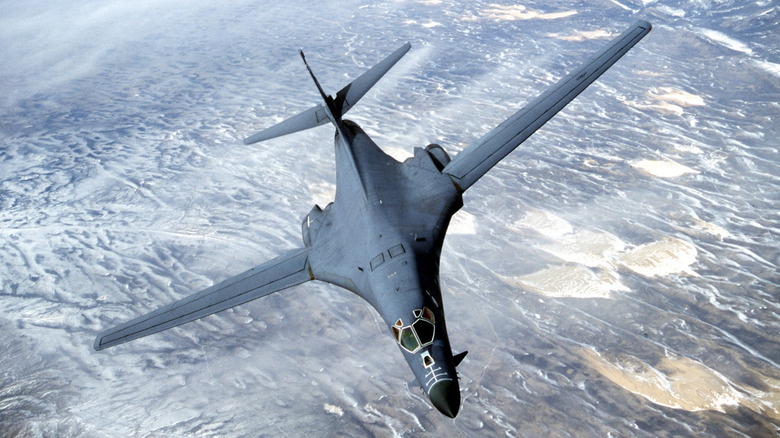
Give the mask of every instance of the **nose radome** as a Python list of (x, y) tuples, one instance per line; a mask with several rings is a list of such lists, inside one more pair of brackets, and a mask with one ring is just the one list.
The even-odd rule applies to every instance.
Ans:
[(443, 414), (451, 418), (455, 418), (459, 410), (460, 402), (460, 395), (458, 382), (447, 380), (445, 381), (441, 381), (435, 384), (429, 393), (429, 397), (433, 405)]

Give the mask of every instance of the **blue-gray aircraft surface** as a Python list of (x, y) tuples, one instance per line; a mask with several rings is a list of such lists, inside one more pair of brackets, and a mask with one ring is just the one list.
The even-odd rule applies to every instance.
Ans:
[(439, 276), (440, 254), (450, 219), (462, 206), (462, 194), (483, 175), (550, 119), (628, 51), (652, 29), (650, 23), (639, 21), (631, 26), (578, 69), (563, 78), (522, 109), (451, 159), (441, 146), (434, 144), (414, 149), (414, 155), (401, 163), (384, 153), (358, 125), (341, 117), (411, 48), (408, 42), (333, 96), (326, 94), (301, 53), (304, 62), (324, 102), (244, 140), (249, 144), (329, 123), (335, 127), (335, 155), (338, 181), (335, 200), (322, 209), (316, 205), (302, 221), (303, 246), (197, 293), (101, 333), (95, 338), (94, 349), (100, 350), (171, 328), (311, 280), (327, 282), (354, 292), (373, 306), (383, 318), (419, 384), (437, 409), (446, 416), (454, 418), (459, 411), (461, 399), (456, 368), (467, 353), (453, 354), (447, 334)]

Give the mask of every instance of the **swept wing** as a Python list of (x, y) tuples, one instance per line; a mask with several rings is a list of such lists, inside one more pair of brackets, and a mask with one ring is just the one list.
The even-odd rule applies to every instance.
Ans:
[(630, 27), (580, 68), (562, 79), (534, 100), (479, 140), (462, 151), (443, 169), (443, 173), (449, 174), (460, 190), (464, 191), (550, 119), (628, 51), (651, 30), (651, 24), (645, 21), (639, 21)]
[(100, 350), (178, 326), (183, 324), (299, 284), (313, 279), (308, 262), (309, 248), (292, 251), (215, 285), (204, 290), (99, 334), (94, 343), (95, 350)]

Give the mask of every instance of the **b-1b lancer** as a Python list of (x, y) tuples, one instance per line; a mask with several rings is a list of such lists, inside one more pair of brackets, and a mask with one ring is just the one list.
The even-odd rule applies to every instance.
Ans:
[(383, 318), (419, 384), (437, 409), (444, 415), (454, 418), (459, 411), (461, 398), (456, 368), (467, 353), (453, 355), (447, 333), (439, 277), (440, 254), (450, 219), (462, 206), (462, 194), (490, 169), (551, 118), (611, 66), (651, 30), (650, 23), (639, 21), (630, 27), (589, 60), (476, 142), (450, 158), (441, 146), (434, 144), (414, 149), (414, 156), (401, 163), (384, 153), (359, 126), (342, 117), (411, 47), (407, 43), (331, 97), (325, 93), (301, 52), (301, 56), (323, 100), (321, 104), (245, 139), (246, 145), (329, 123), (335, 127), (335, 151), (337, 182), (335, 200), (322, 209), (316, 205), (302, 221), (303, 246), (204, 290), (99, 334), (93, 348), (100, 350), (171, 328), (311, 280), (327, 282), (354, 292), (373, 306)]

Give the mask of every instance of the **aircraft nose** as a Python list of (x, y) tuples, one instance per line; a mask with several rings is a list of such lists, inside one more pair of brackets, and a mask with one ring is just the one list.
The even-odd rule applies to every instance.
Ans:
[(455, 418), (459, 410), (460, 398), (459, 385), (454, 381), (440, 381), (433, 386), (429, 393), (429, 397), (433, 405), (443, 414), (451, 418)]

